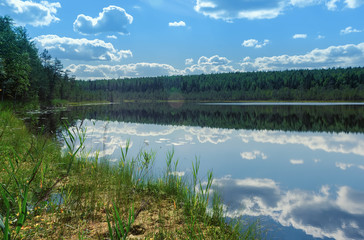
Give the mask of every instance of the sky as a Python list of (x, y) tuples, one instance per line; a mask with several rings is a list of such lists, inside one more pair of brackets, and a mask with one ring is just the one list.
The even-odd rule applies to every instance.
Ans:
[(100, 79), (217, 73), (226, 72), (267, 71), (293, 69), (305, 69), (364, 66), (364, 0), (175, 0), (106, 0), (102, 1), (88, 0), (39, 1), (35, 0), (0, 0), (0, 15), (7, 15), (13, 18), (16, 25), (25, 26), (30, 37), (41, 53), (46, 48), (53, 57), (61, 60), (65, 69), (78, 79)]

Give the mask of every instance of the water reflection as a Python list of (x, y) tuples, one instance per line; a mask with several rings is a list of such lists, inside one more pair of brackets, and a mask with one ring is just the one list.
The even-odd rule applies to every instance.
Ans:
[(47, 111), (37, 119), (31, 118), (34, 124), (45, 126), (45, 130), (55, 132), (65, 119), (72, 123), (79, 119), (89, 119), (124, 122), (147, 123), (149, 124), (196, 126), (218, 128), (264, 130), (262, 129), (292, 131), (347, 132), (364, 132), (364, 105), (281, 105), (216, 105), (185, 104), (179, 108), (172, 108), (168, 103), (150, 103), (146, 104), (130, 103), (125, 103), (121, 104), (100, 105), (90, 106), (70, 107), (65, 111), (55, 111), (51, 112)]
[(278, 222), (283, 226), (293, 226), (294, 228), (303, 230), (306, 234), (321, 238), (328, 237), (338, 239), (364, 239), (364, 191), (357, 191), (347, 186), (343, 186), (331, 190), (329, 186), (322, 186), (318, 192), (298, 190), (300, 189), (283, 191), (275, 181), (270, 179), (254, 179), (250, 178), (242, 179), (233, 179), (230, 175), (219, 179), (215, 179), (213, 185), (218, 188), (224, 197), (225, 202), (227, 206), (227, 214), (231, 217), (236, 217), (248, 215), (253, 216), (268, 216)]
[(222, 192), (228, 216), (233, 217), (244, 216), (269, 217), (282, 227), (282, 232), (287, 232), (291, 228), (289, 237), (283, 234), (280, 239), (294, 239), (304, 233), (304, 239), (321, 238), (350, 239), (364, 239), (364, 151), (364, 106), (343, 106), (339, 105), (327, 106), (293, 106), (289, 105), (229, 106), (184, 105), (177, 109), (173, 109), (167, 104), (121, 104), (115, 105), (78, 107), (55, 113), (51, 127), (59, 126), (63, 118), (67, 118), (71, 124), (79, 124), (82, 120), (87, 129), (86, 148), (90, 156), (106, 157), (111, 163), (120, 161), (120, 148), (126, 146), (126, 141), (130, 139), (130, 155), (135, 156), (142, 149), (156, 151), (156, 171), (165, 168), (165, 153), (174, 148), (176, 157), (179, 161), (179, 170), (174, 173), (188, 177), (191, 173), (191, 163), (196, 157), (200, 159), (200, 177), (204, 178), (207, 171), (212, 169), (215, 177), (214, 186)]
[(120, 156), (120, 147), (125, 146), (125, 141), (130, 138), (132, 144), (131, 151), (137, 152), (142, 148), (149, 148), (159, 151), (156, 164), (161, 169), (164, 165), (164, 153), (174, 146), (177, 158), (182, 159), (178, 174), (189, 174), (191, 163), (196, 155), (201, 157), (201, 172), (205, 173), (208, 169), (213, 169), (216, 179), (213, 186), (220, 190), (223, 196), (227, 211), (228, 217), (251, 216), (268, 216), (284, 227), (292, 227), (298, 231), (304, 231), (307, 236), (322, 238), (326, 237), (338, 239), (364, 239), (364, 189), (361, 183), (364, 179), (364, 138), (363, 134), (349, 133), (289, 132), (270, 130), (242, 130), (147, 124), (85, 120), (89, 132), (88, 149), (104, 149), (99, 153), (115, 162)]
[(362, 135), (342, 133), (334, 134), (318, 134), (306, 133), (308, 134), (296, 133), (290, 132), (290, 133), (278, 131), (243, 131), (240, 136), (241, 136), (243, 142), (247, 143), (251, 141), (263, 143), (271, 143), (283, 145), (292, 144), (296, 144), (303, 145), (313, 150), (322, 150), (327, 152), (331, 152), (347, 154), (356, 154), (364, 157), (364, 143), (362, 140)]

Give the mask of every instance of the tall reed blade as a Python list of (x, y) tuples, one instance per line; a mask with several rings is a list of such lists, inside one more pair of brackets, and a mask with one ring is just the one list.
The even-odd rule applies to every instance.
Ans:
[(0, 193), (3, 200), (4, 201), (6, 210), (5, 223), (4, 222), (3, 223), (4, 219), (0, 214), (0, 226), (3, 232), (4, 236), (4, 240), (6, 240), (10, 239), (9, 223), (10, 211), (10, 204), (8, 199), (7, 192), (5, 192), (2, 185), (0, 187)]

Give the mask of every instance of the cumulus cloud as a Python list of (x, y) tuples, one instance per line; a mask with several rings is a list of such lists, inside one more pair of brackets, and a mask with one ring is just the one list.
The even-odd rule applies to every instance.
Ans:
[(185, 27), (186, 25), (187, 24), (183, 21), (175, 22), (177, 21), (173, 22), (169, 22), (168, 26), (169, 25), (171, 27)]
[[(98, 79), (102, 78), (111, 79), (109, 78), (140, 77), (167, 76), (175, 75), (204, 74), (226, 72), (234, 72), (238, 71), (234, 67), (230, 65), (231, 61), (226, 58), (217, 55), (210, 57), (201, 56), (195, 65), (192, 58), (185, 60), (186, 68), (184, 69), (178, 69), (168, 64), (154, 63), (136, 63), (124, 65), (97, 65), (97, 66), (85, 64), (72, 64), (66, 68), (79, 78), (82, 79)], [(115, 55), (112, 59), (122, 58), (132, 56), (132, 53), (128, 50), (119, 51), (115, 50), (116, 52), (109, 50)], [(65, 49), (63, 48), (65, 47), (56, 45), (53, 48), (59, 52)], [(52, 46), (49, 43), (49, 47), (51, 54)], [(106, 43), (111, 47), (112, 47), (112, 43)], [(124, 53), (120, 56), (115, 53)], [(98, 60), (104, 60), (104, 57)]]
[(358, 66), (364, 64), (364, 43), (356, 44), (350, 44), (338, 46), (331, 46), (325, 49), (315, 49), (308, 53), (303, 55), (284, 55), (268, 57), (259, 57), (253, 60), (249, 61), (245, 61), (241, 63), (242, 71), (262, 71), (277, 70), (294, 69), (305, 68), (309, 69), (318, 68), (341, 67)]
[(247, 39), (249, 40), (244, 40), (244, 43), (243, 41), (242, 46), (247, 47), (262, 48), (262, 47), (267, 45), (270, 42), (268, 41), (270, 40), (266, 39), (262, 42), (258, 42), (258, 40), (254, 39)]
[(236, 70), (228, 63), (232, 62), (225, 57), (221, 57), (217, 55), (216, 55), (209, 58), (204, 56), (200, 57), (197, 63), (191, 66), (186, 68), (183, 72), (185, 74), (206, 74), (210, 73), (229, 72), (235, 72)]
[(295, 36), (294, 34), (292, 38), (295, 39), (306, 39), (307, 38), (307, 34), (295, 34)]
[(319, 238), (329, 237), (340, 240), (347, 239), (364, 239), (364, 204), (362, 200), (364, 196), (364, 192), (355, 190), (347, 186), (343, 186), (336, 189), (331, 190), (329, 186), (322, 186), (319, 192), (304, 191), (299, 189), (293, 190), (283, 191), (276, 182), (270, 179), (234, 179), (229, 176), (213, 180), (213, 187), (216, 187), (224, 198), (224, 202), (228, 207), (226, 211), (227, 216), (232, 217), (238, 217), (246, 215), (255, 216), (268, 216), (279, 223), (284, 226), (302, 230), (307, 234)]
[(98, 17), (94, 18), (81, 14), (79, 15), (73, 24), (74, 31), (83, 34), (96, 34), (108, 32), (117, 32), (122, 35), (128, 34), (126, 27), (133, 22), (133, 17), (129, 14), (122, 8), (115, 6), (108, 6), (110, 7), (103, 8), (103, 10)]
[(249, 152), (243, 152), (240, 154), (243, 159), (249, 160), (253, 160), (259, 157), (263, 159), (267, 159), (267, 156), (263, 153), (259, 151), (255, 150), (257, 151)]
[(286, 0), (275, 0), (259, 1), (243, 0), (239, 1), (215, 0), (197, 0), (194, 8), (197, 12), (215, 19), (222, 19), (228, 21), (235, 19), (247, 18), (248, 19), (271, 19), (277, 17), (283, 10), (286, 4)]
[(8, 15), (11, 13), (12, 18), (20, 25), (26, 25), (26, 24), (34, 26), (45, 26), (49, 25), (53, 22), (59, 21), (60, 19), (56, 17), (57, 9), (62, 7), (59, 2), (50, 3), (47, 1), (42, 1), (38, 3), (31, 0), (26, 1), (18, 0), (5, 0), (0, 3), (0, 15)]
[(231, 62), (229, 61), (231, 60), (226, 59), (228, 58), (217, 56), (219, 55), (216, 55), (209, 58), (204, 56), (200, 57), (198, 61), (198, 64), (202, 65), (205, 64), (217, 66), (221, 65), (225, 65)]
[(84, 38), (79, 39), (75, 39), (66, 37), (60, 37), (56, 35), (43, 35), (33, 39), (39, 45), (41, 49), (47, 49), (54, 56), (61, 59), (81, 60), (88, 61), (92, 61), (96, 60), (101, 61), (118, 61), (124, 58), (132, 57), (132, 52), (129, 50), (119, 50), (115, 49), (111, 43), (107, 43), (101, 40), (96, 39), (94, 40), (88, 40)]
[(187, 58), (189, 59), (185, 59), (185, 65), (192, 65), (194, 61), (192, 58)]
[(354, 28), (350, 26), (346, 28), (341, 30), (340, 33), (340, 34), (345, 35), (343, 34), (358, 33), (363, 31)]
[(177, 75), (181, 74), (180, 70), (176, 69), (170, 65), (166, 64), (152, 63), (134, 63), (136, 64), (118, 65), (97, 65), (97, 66), (82, 64), (77, 65), (73, 64), (67, 67), (66, 70), (68, 70), (74, 75), (81, 79), (101, 79), (119, 78), (134, 77), (157, 76), (164, 76)]

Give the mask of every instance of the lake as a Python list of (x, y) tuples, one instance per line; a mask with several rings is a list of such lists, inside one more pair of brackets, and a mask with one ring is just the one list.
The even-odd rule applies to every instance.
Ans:
[(254, 221), (258, 219), (267, 231), (269, 239), (364, 239), (364, 104), (346, 103), (323, 104), (307, 103), (289, 103), (190, 104), (177, 103), (130, 103), (103, 105), (89, 105), (32, 114), (29, 120), (46, 131), (59, 134), (61, 123), (66, 120), (72, 125), (82, 124), (87, 127), (86, 149), (93, 157), (97, 151), (112, 164), (119, 162), (121, 152), (120, 148), (130, 138), (132, 157), (142, 150), (156, 151), (155, 173), (161, 172), (165, 166), (165, 154), (173, 149), (179, 162), (179, 174), (187, 178), (191, 177), (192, 162), (197, 158), (200, 162), (200, 178), (205, 181), (207, 171), (212, 169), (214, 177), (214, 189), (218, 189), (224, 201), (227, 218), (240, 218)]

